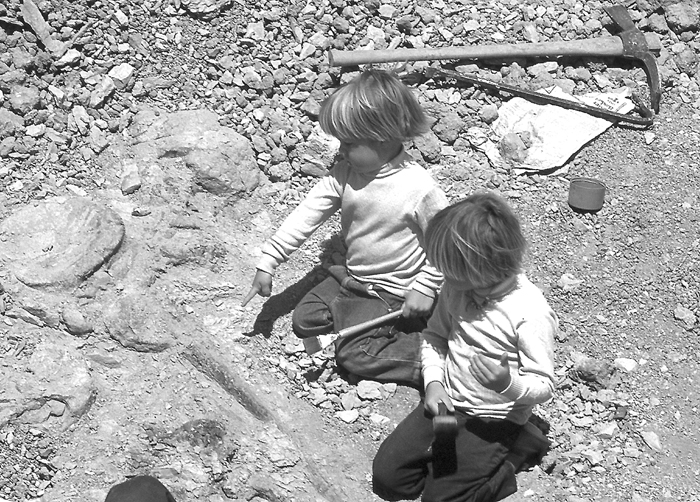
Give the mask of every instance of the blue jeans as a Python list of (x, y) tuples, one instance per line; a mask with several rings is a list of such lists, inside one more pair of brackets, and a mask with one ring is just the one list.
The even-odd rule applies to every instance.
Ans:
[[(335, 340), (336, 363), (352, 374), (381, 382), (394, 382), (419, 388), (421, 383), (420, 333), (427, 325), (427, 318), (400, 318), (392, 324), (385, 325)], [(365, 292), (347, 289), (335, 277), (331, 276), (324, 280), (303, 297), (295, 309), (292, 316), (293, 330), (298, 337), (304, 338), (326, 334), (373, 319), (402, 307), (403, 298), (384, 291)]]
[(413, 500), (422, 494), (422, 502), (493, 502), (506, 497), (517, 491), (514, 465), (506, 460), (510, 450), (518, 436), (521, 426), (506, 420), (475, 418), (457, 410), (458, 431), (457, 436), (443, 442), (437, 442), (433, 433), (432, 416), (427, 415), (422, 401), (382, 443), (373, 461), (373, 491), (387, 501)]

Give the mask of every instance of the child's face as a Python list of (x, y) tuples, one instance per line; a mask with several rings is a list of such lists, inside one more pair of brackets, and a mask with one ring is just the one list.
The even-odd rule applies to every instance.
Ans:
[(397, 154), (394, 147), (388, 147), (387, 143), (371, 140), (356, 140), (354, 141), (341, 141), (339, 152), (350, 164), (355, 172), (366, 173), (370, 173), (376, 171)]

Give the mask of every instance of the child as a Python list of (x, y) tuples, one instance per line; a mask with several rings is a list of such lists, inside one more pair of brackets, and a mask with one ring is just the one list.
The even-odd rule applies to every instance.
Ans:
[(420, 386), (420, 331), (424, 328), (442, 279), (440, 274), (427, 262), (424, 247), (424, 232), (430, 219), (447, 204), (446, 196), (429, 174), (404, 151), (403, 142), (418, 136), (428, 129), (426, 116), (410, 89), (389, 72), (372, 69), (364, 72), (348, 84), (340, 88), (323, 103), (319, 117), (320, 126), (324, 131), (340, 140), (340, 158), (328, 175), (319, 181), (266, 244), (250, 291), (243, 304), (256, 294), (270, 296), (274, 271), (329, 217), (340, 209), (342, 233), (347, 250), (345, 267), (316, 286), (297, 305), (292, 318), (294, 333), (301, 338), (315, 337), (382, 316), (393, 310), (402, 309), (402, 316), (394, 326), (386, 325), (335, 341), (336, 361), (349, 372), (364, 378)]
[[(374, 492), (386, 500), (414, 499), (423, 493), (423, 501), (489, 502), (502, 499), (516, 491), (515, 472), (522, 462), (513, 446), (530, 415), (533, 405), (547, 401), (554, 394), (553, 338), (559, 322), (542, 294), (520, 270), (526, 244), (517, 217), (503, 200), (492, 193), (473, 195), (439, 212), (429, 225), (426, 236), (427, 257), (444, 276), (444, 283), (434, 312), (423, 335), (422, 360), (425, 391), (424, 402), (406, 417), (381, 445), (373, 463)], [(452, 448), (451, 468), (435, 467), (445, 461), (435, 450), (432, 417), (438, 414), (438, 405), (441, 401), (457, 417), (458, 429)]]

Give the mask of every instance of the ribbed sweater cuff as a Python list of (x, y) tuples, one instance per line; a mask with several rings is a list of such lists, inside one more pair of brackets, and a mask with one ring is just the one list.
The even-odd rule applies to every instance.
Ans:
[(279, 265), (278, 261), (271, 256), (267, 254), (263, 254), (256, 266), (257, 269), (268, 273), (274, 276), (276, 269)]
[(434, 289), (430, 287), (415, 281), (411, 284), (410, 288), (430, 298), (436, 298), (436, 293)]
[(444, 379), (444, 371), (441, 367), (431, 366), (429, 367), (424, 367), (423, 370), (424, 388), (427, 388), (428, 384), (434, 381), (438, 382), (443, 383)]
[(511, 380), (510, 384), (506, 389), (501, 392), (501, 394), (513, 401), (517, 401), (521, 397), (525, 390), (523, 382), (519, 375), (511, 373)]

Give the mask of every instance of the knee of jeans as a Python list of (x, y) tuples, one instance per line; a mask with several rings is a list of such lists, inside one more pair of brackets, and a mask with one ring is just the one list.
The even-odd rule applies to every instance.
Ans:
[(414, 487), (406, 486), (399, 481), (396, 469), (387, 468), (386, 464), (378, 466), (376, 461), (373, 467), (372, 488), (373, 492), (384, 500), (389, 501), (411, 500), (417, 498), (422, 491), (422, 485), (419, 487)]
[(367, 364), (363, 364), (363, 360), (365, 355), (363, 351), (352, 350), (352, 348), (345, 345), (341, 349), (336, 351), (336, 363), (341, 366), (346, 370), (351, 373), (361, 374), (367, 368)]
[(304, 337), (313, 336), (309, 332), (309, 328), (304, 324), (302, 316), (298, 315), (296, 310), (292, 315), (292, 328), (294, 333), (298, 336), (304, 338)]
[(301, 338), (306, 338), (318, 335), (328, 331), (328, 325), (332, 326), (332, 322), (328, 318), (325, 325), (317, 323), (315, 325), (306, 312), (297, 309), (292, 312), (292, 328), (294, 333)]

